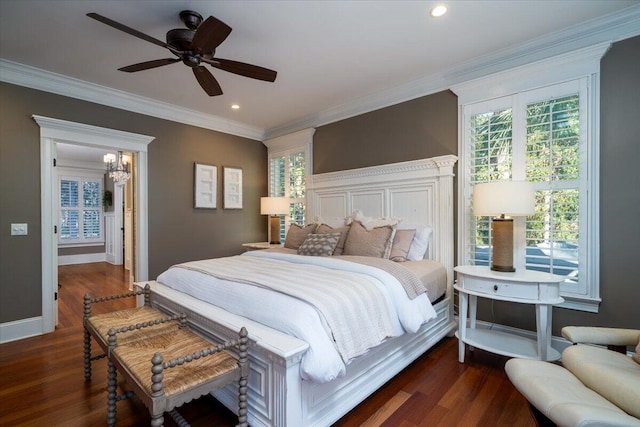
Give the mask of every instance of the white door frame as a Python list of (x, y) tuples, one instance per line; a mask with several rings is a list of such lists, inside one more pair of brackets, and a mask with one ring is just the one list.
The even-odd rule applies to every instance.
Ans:
[(56, 216), (57, 212), (56, 187), (57, 183), (56, 172), (53, 166), (56, 142), (104, 148), (109, 148), (138, 153), (138, 174), (136, 178), (137, 208), (138, 226), (136, 230), (136, 251), (135, 256), (137, 281), (148, 280), (148, 180), (147, 147), (154, 137), (94, 126), (34, 115), (32, 116), (40, 127), (41, 175), (42, 281), (42, 324), (41, 333), (51, 332), (55, 329), (57, 314), (57, 302), (55, 298), (57, 283), (57, 237), (54, 233), (54, 227), (57, 223)]

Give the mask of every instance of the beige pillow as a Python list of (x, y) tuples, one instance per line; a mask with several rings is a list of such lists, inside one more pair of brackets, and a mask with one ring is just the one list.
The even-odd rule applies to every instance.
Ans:
[(342, 255), (344, 251), (344, 247), (345, 243), (349, 230), (350, 226), (338, 227), (334, 228), (326, 224), (320, 224), (316, 229), (315, 233), (319, 234), (336, 233), (342, 233), (336, 247), (332, 255)]
[(416, 234), (416, 230), (396, 230), (393, 240), (391, 251), (389, 257), (392, 261), (401, 262), (407, 261), (408, 254), (415, 234)]
[(395, 229), (391, 226), (386, 226), (375, 228), (372, 230), (367, 230), (360, 221), (353, 221), (346, 239), (344, 247), (343, 255), (351, 255), (368, 256), (380, 258), (388, 258)]
[(297, 250), (302, 244), (304, 242), (308, 235), (313, 233), (316, 228), (316, 224), (310, 224), (304, 227), (302, 227), (296, 224), (292, 224), (289, 229), (286, 237), (284, 247)]
[(332, 256), (342, 233), (329, 233), (327, 234), (310, 234), (305, 240), (302, 245), (298, 248), (297, 252), (299, 255), (318, 256)]

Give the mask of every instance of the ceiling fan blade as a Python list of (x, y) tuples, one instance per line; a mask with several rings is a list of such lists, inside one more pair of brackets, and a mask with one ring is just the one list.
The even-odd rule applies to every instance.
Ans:
[(219, 84), (212, 74), (203, 66), (198, 66), (192, 68), (194, 76), (195, 76), (201, 86), (209, 96), (215, 96), (223, 94), (223, 92)]
[(105, 17), (96, 13), (88, 13), (87, 16), (112, 27), (149, 42), (168, 49), (174, 52), (180, 52), (166, 43), (153, 37), (147, 35), (139, 31)]
[(209, 16), (205, 21), (201, 23), (195, 33), (191, 43), (191, 49), (206, 53), (213, 52), (228, 36), (233, 29), (223, 22), (212, 16)]
[(165, 59), (161, 59), (143, 62), (120, 68), (118, 70), (131, 73), (134, 72), (146, 70), (170, 64), (181, 61), (179, 58), (167, 58)]
[(219, 58), (214, 58), (210, 59), (202, 58), (202, 61), (222, 70), (247, 77), (272, 82), (276, 80), (277, 72), (272, 70), (254, 65), (236, 61)]

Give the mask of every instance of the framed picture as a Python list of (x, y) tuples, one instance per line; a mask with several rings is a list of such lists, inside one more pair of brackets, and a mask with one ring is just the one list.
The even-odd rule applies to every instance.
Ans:
[(195, 208), (215, 209), (217, 206), (217, 166), (194, 163), (194, 204)]
[(224, 209), (243, 209), (242, 177), (242, 168), (224, 167), (223, 170), (224, 202)]

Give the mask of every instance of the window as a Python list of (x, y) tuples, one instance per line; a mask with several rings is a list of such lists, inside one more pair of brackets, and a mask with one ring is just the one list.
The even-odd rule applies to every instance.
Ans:
[[(598, 140), (598, 90), (599, 59), (606, 49), (593, 49), (585, 53), (586, 62), (567, 66), (566, 57), (558, 60), (562, 66), (555, 71), (549, 60), (461, 85), (453, 90), (458, 94), (461, 107), (459, 218), (458, 264), (488, 265), (491, 258), (491, 217), (474, 217), (472, 202), (473, 186), (478, 183), (501, 180), (526, 180), (533, 183), (536, 193), (536, 214), (523, 218), (514, 218), (514, 264), (517, 270), (525, 269), (543, 271), (565, 276), (561, 291), (566, 307), (597, 312), (599, 300), (598, 263)], [(543, 86), (540, 81), (548, 76), (549, 82)], [(576, 70), (572, 78), (568, 78)]]
[(80, 176), (71, 176), (66, 174), (59, 176), (59, 193), (60, 197), (58, 243), (64, 245), (79, 245), (104, 242), (102, 220), (103, 216), (102, 199), (103, 175), (84, 174)]
[(265, 143), (269, 149), (269, 196), (278, 197), (291, 197), (291, 205), (289, 217), (282, 219), (280, 228), (281, 240), (284, 240), (289, 224), (295, 223), (303, 226), (307, 220), (306, 215), (305, 182), (306, 176), (311, 173), (311, 143), (314, 130), (310, 129), (267, 141)]

